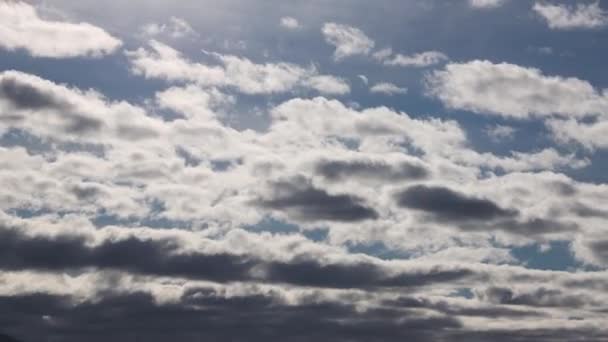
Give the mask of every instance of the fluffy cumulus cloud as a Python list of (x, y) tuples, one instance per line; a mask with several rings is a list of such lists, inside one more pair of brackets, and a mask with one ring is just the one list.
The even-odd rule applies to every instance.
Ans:
[(608, 25), (608, 13), (600, 7), (600, 1), (594, 2), (587, 2), (567, 5), (563, 4), (558, 4), (547, 2), (538, 2), (534, 4), (533, 9), (547, 24), (552, 29), (562, 30), (583, 29), (594, 29), (603, 27)]
[(26, 3), (18, 1), (1, 1), (0, 6), (0, 48), (11, 51), (18, 50), (25, 50), (34, 57), (65, 58), (83, 56), (92, 56), (96, 57), (109, 54), (117, 50), (122, 44), (121, 40), (111, 35), (99, 27), (86, 23), (75, 23), (60, 21), (48, 20), (40, 17), (36, 8)]
[[(594, 88), (589, 82), (571, 77), (550, 76), (537, 69), (506, 63), (495, 64), (489, 61), (476, 60), (472, 62), (449, 64), (442, 70), (435, 71), (429, 74), (426, 80), (429, 95), (438, 98), (447, 108), (462, 109), (485, 115), (497, 115), (505, 118), (522, 119), (543, 118), (555, 141), (562, 143), (575, 143), (591, 149), (608, 147), (604, 138), (607, 131), (608, 97), (605, 91)], [(508, 130), (497, 128), (487, 131), (492, 138), (513, 135)]]
[(360, 29), (346, 25), (331, 22), (323, 25), (322, 32), (326, 42), (334, 46), (335, 48), (334, 55), (334, 59), (338, 61), (350, 56), (359, 55), (368, 55), (375, 45), (375, 42), (371, 39)]
[[(306, 30), (275, 1), (232, 4), (218, 3), (211, 16), (221, 17), (221, 31), (203, 31), (198, 2), (156, 3), (149, 12), (162, 11), (161, 17), (132, 12), (123, 34), (129, 42), (125, 52), (101, 59), (52, 61), (28, 57), (27, 63), (15, 63), (21, 53), (8, 51), (0, 59), (0, 214), (0, 340), (35, 341), (232, 341), (510, 341), (583, 342), (608, 340), (605, 313), (608, 300), (608, 241), (603, 233), (608, 219), (608, 190), (598, 150), (608, 148), (608, 99), (600, 81), (561, 76), (556, 69), (465, 58), (428, 31), (428, 43), (409, 47), (423, 53), (401, 54), (389, 49), (374, 50), (374, 42), (357, 28), (325, 21), (342, 19), (369, 27), (361, 16), (345, 16), (344, 5), (363, 11), (360, 3), (343, 4), (319, 21), (310, 20), (304, 7), (294, 3)], [(51, 3), (79, 20), (48, 21), (52, 8), (7, 1), (0, 6), (30, 13), (66, 40), (80, 21), (105, 22), (99, 13), (110, 13), (118, 28), (120, 13), (58, 0)], [(256, 35), (271, 34), (258, 41), (247, 36), (251, 15), (258, 6), (270, 19)], [(388, 20), (371, 32), (386, 45), (406, 52), (390, 35), (377, 34), (395, 23)], [(215, 43), (244, 39), (249, 48), (233, 56)], [(404, 8), (420, 17), (435, 7), (409, 5)], [(471, 6), (490, 8), (503, 1), (470, 1)], [(367, 2), (365, 15), (375, 18), (376, 3)], [(334, 53), (317, 48), (326, 42), (335, 47)], [(336, 63), (357, 54), (368, 57)], [(35, 56), (32, 38), (26, 48)], [(19, 42), (16, 31), (6, 33)]]
[(430, 95), (436, 97), (450, 108), (469, 110), (483, 114), (490, 114), (522, 119), (534, 116), (549, 116), (582, 117), (588, 115), (604, 115), (608, 110), (608, 97), (601, 91), (596, 89), (588, 82), (575, 78), (566, 78), (558, 76), (546, 75), (540, 70), (507, 63), (495, 63), (485, 60), (476, 60), (471, 62), (449, 64), (442, 70), (432, 72), (427, 79), (427, 84)]

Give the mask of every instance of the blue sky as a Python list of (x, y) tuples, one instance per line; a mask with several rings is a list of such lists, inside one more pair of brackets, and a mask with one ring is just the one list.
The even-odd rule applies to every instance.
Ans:
[(608, 71), (605, 66), (608, 31), (607, 1), (510, 0), (254, 1), (103, 1), (0, 1), (0, 313), (0, 331), (25, 341), (133, 340), (134, 336), (153, 341), (179, 340), (290, 341), (414, 340), (421, 341), (600, 341), (608, 338), (605, 322), (608, 246), (605, 232), (608, 215)]

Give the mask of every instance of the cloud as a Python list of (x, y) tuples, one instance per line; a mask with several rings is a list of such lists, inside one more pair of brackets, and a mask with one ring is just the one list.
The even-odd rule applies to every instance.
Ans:
[(487, 126), (484, 130), (487, 136), (491, 139), (496, 142), (501, 142), (513, 139), (516, 132), (516, 129), (510, 126), (502, 125), (498, 125), (491, 126)]
[(4, 341), (5, 342), (20, 342), (20, 341), (8, 335), (2, 334), (0, 334), (0, 340)]
[[(255, 242), (242, 239), (209, 240), (193, 233), (189, 237), (191, 242), (198, 242), (198, 250), (188, 249), (188, 243), (184, 240), (186, 236), (165, 231), (160, 234), (150, 234), (146, 237), (125, 234), (121, 237), (113, 236), (118, 233), (112, 227), (96, 232), (96, 242), (91, 242), (92, 235), (61, 233), (52, 237), (47, 234), (28, 235), (21, 231), (22, 227), (9, 227), (1, 226), (0, 231), (1, 260), (0, 268), (7, 271), (16, 270), (58, 271), (94, 269), (100, 271), (120, 271), (141, 276), (173, 277), (194, 280), (202, 280), (220, 283), (242, 282), (284, 284), (323, 288), (346, 289), (392, 288), (396, 287), (413, 288), (460, 281), (476, 276), (473, 271), (453, 266), (424, 268), (392, 267), (372, 259), (360, 260), (342, 257), (343, 260), (318, 260), (310, 248), (299, 248), (297, 239), (288, 238), (285, 247), (292, 256), (286, 255), (273, 259), (261, 256), (265, 253), (251, 249)], [(240, 252), (230, 245), (236, 242), (246, 243), (245, 252)], [(262, 245), (272, 244), (272, 240), (263, 241)]]
[(567, 293), (563, 293), (560, 289), (554, 289), (541, 287), (528, 292), (516, 293), (511, 289), (498, 287), (491, 287), (487, 289), (483, 295), (486, 300), (500, 304), (539, 307), (577, 307), (586, 304), (584, 299), (576, 295), (568, 295)]
[(396, 194), (395, 198), (399, 207), (419, 210), (430, 213), (442, 220), (490, 220), (500, 218), (511, 217), (517, 214), (515, 211), (501, 208), (495, 203), (487, 199), (471, 197), (465, 195), (444, 187), (431, 187), (423, 185), (416, 185)]
[(234, 97), (225, 94), (215, 89), (204, 89), (195, 85), (190, 84), (183, 87), (172, 87), (156, 93), (155, 97), (157, 103), (160, 108), (173, 110), (175, 112), (180, 114), (189, 119), (193, 119), (211, 122), (217, 120), (220, 109), (231, 104), (235, 101)]
[(98, 142), (116, 139), (138, 140), (157, 137), (162, 134), (163, 124), (157, 120), (147, 116), (143, 110), (124, 102), (111, 103), (98, 94), (92, 91), (86, 92), (53, 83), (35, 76), (16, 71), (9, 71), (0, 72), (0, 128), (17, 128), (24, 129), (42, 136), (68, 140), (76, 140), (86, 142)]
[(347, 107), (338, 101), (321, 98), (312, 99), (292, 99), (274, 108), (271, 112), (274, 122), (268, 135), (274, 139), (285, 139), (293, 142), (296, 138), (298, 146), (314, 146), (327, 149), (336, 138), (355, 141), (360, 145), (359, 151), (379, 153), (402, 152), (404, 146), (416, 150), (437, 155), (460, 164), (488, 167), (494, 169), (525, 171), (552, 168), (560, 166), (585, 167), (589, 162), (584, 159), (577, 159), (575, 155), (562, 155), (552, 148), (530, 153), (513, 152), (510, 157), (501, 157), (488, 153), (479, 153), (466, 147), (467, 139), (461, 127), (453, 121), (434, 119), (414, 119), (406, 114), (393, 111), (385, 107), (371, 108), (359, 111)]
[[(578, 231), (579, 227), (576, 223), (568, 222), (564, 222), (556, 220), (540, 218), (530, 218), (532, 219), (516, 220), (512, 219), (497, 222), (494, 226), (489, 226), (490, 229), (500, 229), (515, 234), (519, 234), (525, 236), (533, 236), (535, 235), (540, 236), (552, 234), (557, 234), (565, 232), (574, 232)], [(473, 227), (469, 227), (469, 229), (476, 229)]]
[(35, 57), (66, 58), (83, 56), (98, 57), (115, 52), (122, 45), (121, 41), (100, 28), (87, 23), (73, 23), (47, 20), (40, 18), (35, 7), (24, 2), (18, 1), (1, 1), (0, 6), (0, 48), (12, 51), (23, 49)]
[(573, 249), (575, 257), (586, 264), (602, 267), (606, 267), (608, 264), (608, 240), (601, 234), (590, 234), (588, 235), (580, 235), (573, 243)]
[(378, 93), (388, 95), (402, 94), (406, 94), (409, 90), (407, 88), (403, 88), (391, 83), (383, 82), (385, 83), (378, 83), (374, 85), (369, 89), (373, 93)]
[(373, 209), (365, 205), (362, 200), (354, 196), (343, 194), (339, 194), (333, 195), (324, 190), (316, 188), (308, 181), (299, 177), (290, 180), (282, 181), (272, 184), (272, 197), (256, 201), (257, 205), (273, 210), (286, 211), (288, 215), (292, 216), (296, 219), (304, 221), (337, 221), (354, 222), (378, 218), (378, 213)]
[(468, 270), (433, 270), (425, 274), (405, 274), (393, 276), (388, 276), (374, 265), (362, 263), (355, 265), (321, 265), (313, 261), (302, 261), (291, 265), (283, 264), (271, 265), (267, 270), (269, 277), (278, 281), (284, 279), (292, 283), (302, 285), (335, 288), (365, 288), (370, 286), (389, 287), (417, 287), (431, 285), (435, 283), (450, 282), (464, 279), (474, 275)]
[[(295, 98), (287, 92), (312, 89), (303, 83), (320, 75), (312, 67), (282, 96), (262, 97), (269, 101), (254, 112), (259, 116), (238, 118), (264, 121), (257, 130), (231, 127), (231, 114), (249, 106), (244, 90), (269, 90), (265, 67), (281, 63), (237, 63), (233, 79), (221, 55), (208, 54), (209, 64), (193, 62), (177, 53), (177, 58), (159, 58), (151, 51), (155, 63), (173, 77), (165, 89), (155, 89), (141, 106), (106, 98), (102, 94), (15, 71), (0, 73), (0, 232), (0, 306), (13, 315), (0, 321), (21, 321), (9, 333), (35, 340), (53, 337), (79, 341), (96, 330), (100, 339), (130, 339), (134, 336), (163, 340), (170, 335), (186, 341), (201, 339), (246, 339), (310, 339), (309, 331), (318, 331), (318, 340), (394, 339), (475, 341), (521, 339), (572, 340), (575, 335), (588, 337), (589, 326), (598, 326), (598, 337), (605, 333), (601, 316), (607, 285), (605, 272), (557, 272), (525, 269), (509, 252), (516, 246), (578, 239), (586, 252), (590, 233), (601, 230), (603, 213), (595, 207), (607, 199), (604, 185), (578, 182), (551, 169), (584, 166), (590, 162), (573, 154), (562, 155), (554, 148), (498, 154), (476, 151), (465, 127), (453, 119), (414, 115), (384, 107), (359, 107), (323, 97)], [(497, 283), (512, 293), (512, 300), (537, 293), (547, 305), (569, 295), (583, 298), (569, 308), (502, 303), (476, 294)], [(217, 67), (223, 77), (208, 83), (190, 75), (203, 67)], [(252, 324), (242, 329), (225, 329), (236, 314)], [(114, 311), (139, 320), (117, 319)]]
[(608, 147), (608, 120), (602, 118), (589, 122), (583, 122), (573, 119), (563, 120), (555, 119), (546, 121), (546, 125), (549, 129), (557, 141), (563, 143), (576, 143), (581, 145), (590, 150), (599, 149), (607, 149)]
[(406, 161), (392, 165), (386, 162), (362, 159), (357, 160), (322, 160), (317, 163), (315, 167), (316, 172), (331, 181), (343, 181), (350, 178), (355, 178), (364, 181), (371, 179), (377, 179), (390, 182), (396, 181), (417, 180), (425, 179), (430, 176), (430, 171), (422, 165), (412, 162)]
[(29, 110), (52, 109), (63, 111), (67, 111), (73, 109), (69, 103), (58, 96), (54, 96), (54, 94), (34, 85), (25, 83), (20, 80), (21, 77), (25, 77), (25, 75), (16, 73), (10, 74), (5, 73), (0, 84), (0, 96), (8, 102), (14, 109), (21, 110)]
[(183, 38), (189, 36), (196, 36), (197, 33), (192, 27), (185, 19), (172, 16), (169, 18), (169, 22), (161, 24), (155, 23), (150, 23), (145, 25), (141, 27), (141, 31), (144, 36), (149, 37), (153, 37), (161, 35), (166, 35), (174, 39), (178, 39)]
[(310, 77), (310, 78), (303, 82), (305, 86), (315, 90), (322, 94), (327, 94), (342, 95), (350, 93), (350, 85), (343, 79), (337, 77), (324, 75)]
[(280, 20), (280, 26), (286, 29), (291, 30), (296, 30), (300, 28), (301, 28), (301, 26), (297, 19), (296, 19), (292, 17), (282, 17)]
[(565, 78), (558, 76), (547, 76), (537, 69), (524, 67), (507, 63), (496, 64), (489, 61), (476, 60), (465, 63), (455, 63), (449, 64), (442, 70), (432, 72), (427, 78), (427, 87), (430, 95), (439, 99), (449, 108), (467, 110), (483, 114), (491, 114), (520, 119), (532, 117), (560, 116), (567, 117), (580, 117), (605, 113), (608, 108), (608, 98), (602, 93), (598, 91), (588, 82), (575, 78)]
[(507, 0), (468, 0), (469, 5), (474, 8), (483, 9), (487, 9), (499, 7), (505, 4)]
[[(112, 336), (116, 341), (127, 341), (134, 335), (153, 341), (163, 341), (168, 334), (189, 342), (202, 339), (263, 341), (289, 336), (290, 340), (304, 341), (312, 337), (320, 340), (347, 341), (363, 335), (378, 341), (389, 340), (395, 337), (420, 341), (452, 340), (459, 341), (508, 341), (512, 339), (550, 341), (586, 341), (591, 336), (600, 340), (607, 335), (604, 329), (589, 331), (589, 324), (598, 324), (601, 328), (601, 321), (586, 316), (585, 323), (571, 318), (579, 314), (585, 314), (581, 307), (601, 308), (600, 304), (588, 301), (588, 296), (580, 292), (572, 293), (562, 286), (562, 275), (544, 280), (553, 283), (526, 288), (510, 282), (508, 286), (497, 287), (490, 284), (482, 284), (471, 300), (433, 295), (371, 292), (367, 295), (348, 290), (327, 292), (264, 286), (248, 287), (238, 284), (222, 286), (211, 284), (181, 284), (177, 282), (160, 286), (164, 290), (134, 289), (128, 287), (160, 280), (148, 279), (125, 283), (121, 277), (108, 274), (107, 285), (99, 288), (96, 296), (80, 297), (71, 293), (65, 295), (39, 292), (4, 294), (0, 295), (0, 307), (11, 309), (2, 311), (0, 320), (19, 322), (9, 329), (13, 335), (28, 340), (61, 337), (70, 341), (80, 340), (92, 335), (102, 337)], [(235, 330), (230, 319), (236, 315), (248, 323)], [(93, 277), (88, 281), (80, 281), (81, 285), (99, 285), (99, 277)], [(508, 280), (513, 279), (510, 267), (499, 269)], [(538, 308), (525, 305), (530, 299), (546, 306)], [(176, 292), (169, 298), (163, 298), (161, 292), (172, 289)], [(518, 276), (534, 278), (534, 272), (529, 272)], [(517, 327), (510, 326), (514, 321), (521, 322)], [(543, 320), (539, 324), (529, 320)], [(481, 331), (477, 324), (485, 324)], [(502, 325), (496, 321), (509, 322)], [(506, 304), (515, 299), (515, 304)], [(535, 292), (541, 296), (534, 298)]]
[(449, 59), (446, 55), (440, 52), (436, 51), (427, 51), (425, 52), (419, 53), (412, 55), (407, 55), (397, 54), (392, 56), (388, 56), (376, 55), (376, 58), (381, 58), (384, 65), (392, 66), (411, 67), (423, 68), (441, 63)]
[[(425, 342), (434, 340), (462, 326), (459, 320), (443, 315), (426, 315), (413, 311), (400, 310), (396, 308), (371, 308), (362, 310), (348, 303), (342, 303), (334, 299), (308, 299), (294, 305), (272, 293), (258, 293), (229, 295), (218, 290), (201, 286), (192, 288), (175, 301), (167, 303), (157, 303), (151, 294), (139, 291), (128, 293), (111, 293), (99, 300), (73, 301), (69, 298), (42, 294), (34, 294), (12, 297), (0, 296), (0, 306), (13, 308), (11, 318), (18, 318), (19, 324), (11, 328), (15, 335), (34, 340), (59, 337), (71, 341), (86, 339), (96, 342), (102, 340), (95, 338), (103, 332), (104, 337), (111, 336), (117, 342), (129, 341), (133, 335), (153, 342), (164, 341), (169, 335), (184, 342), (206, 340), (244, 340), (256, 342), (286, 339), (293, 341), (305, 341), (311, 339), (326, 341), (348, 341), (361, 336), (377, 341), (395, 338)], [(232, 320), (237, 316), (243, 319), (237, 330)], [(2, 312), (0, 319), (8, 320), (8, 313)]]
[(127, 52), (132, 65), (132, 71), (147, 78), (158, 78), (173, 82), (191, 82), (203, 86), (229, 87), (246, 94), (269, 94), (289, 92), (301, 87), (317, 90), (321, 93), (334, 94), (346, 94), (350, 89), (345, 81), (336, 77), (327, 75), (319, 75), (314, 68), (304, 68), (294, 64), (286, 63), (273, 63), (257, 64), (248, 59), (231, 55), (213, 53), (209, 55), (218, 62), (214, 65), (192, 62), (184, 58), (179, 51), (152, 39), (149, 43), (149, 49), (143, 48)]
[(599, 1), (588, 3), (578, 3), (576, 6), (572, 5), (553, 4), (545, 2), (536, 2), (532, 8), (539, 16), (543, 18), (551, 29), (562, 30), (585, 29), (593, 29), (602, 27), (608, 25), (608, 14), (600, 6)]
[(347, 57), (358, 55), (368, 55), (373, 48), (375, 44), (373, 40), (366, 36), (364, 32), (357, 28), (345, 25), (334, 23), (325, 23), (322, 29), (322, 32), (327, 43), (335, 47), (334, 60), (339, 61)]

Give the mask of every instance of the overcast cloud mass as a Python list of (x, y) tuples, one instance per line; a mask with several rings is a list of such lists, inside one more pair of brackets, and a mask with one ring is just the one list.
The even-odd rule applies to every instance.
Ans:
[(511, 341), (608, 341), (608, 69), (608, 2), (544, 0), (332, 0), (289, 1), (273, 0), (180, 1), (0, 0), (0, 341), (36, 342), (127, 341), (460, 341), (464, 342)]

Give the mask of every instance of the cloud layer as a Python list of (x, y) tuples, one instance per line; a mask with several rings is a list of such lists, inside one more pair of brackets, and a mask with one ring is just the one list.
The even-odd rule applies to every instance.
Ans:
[[(447, 2), (324, 2), (283, 4), (279, 1), (175, 2), (130, 2), (86, 3), (56, 0), (35, 4), (7, 1), (0, 4), (0, 47), (0, 143), (0, 340), (9, 335), (23, 341), (131, 341), (135, 340), (330, 341), (605, 341), (608, 337), (605, 316), (608, 299), (608, 241), (605, 237), (608, 197), (603, 156), (608, 145), (608, 99), (600, 69), (591, 67), (602, 57), (603, 13), (600, 2), (568, 6), (544, 2), (471, 1)], [(538, 55), (538, 41), (552, 53)], [(570, 35), (591, 37), (573, 42)]]

